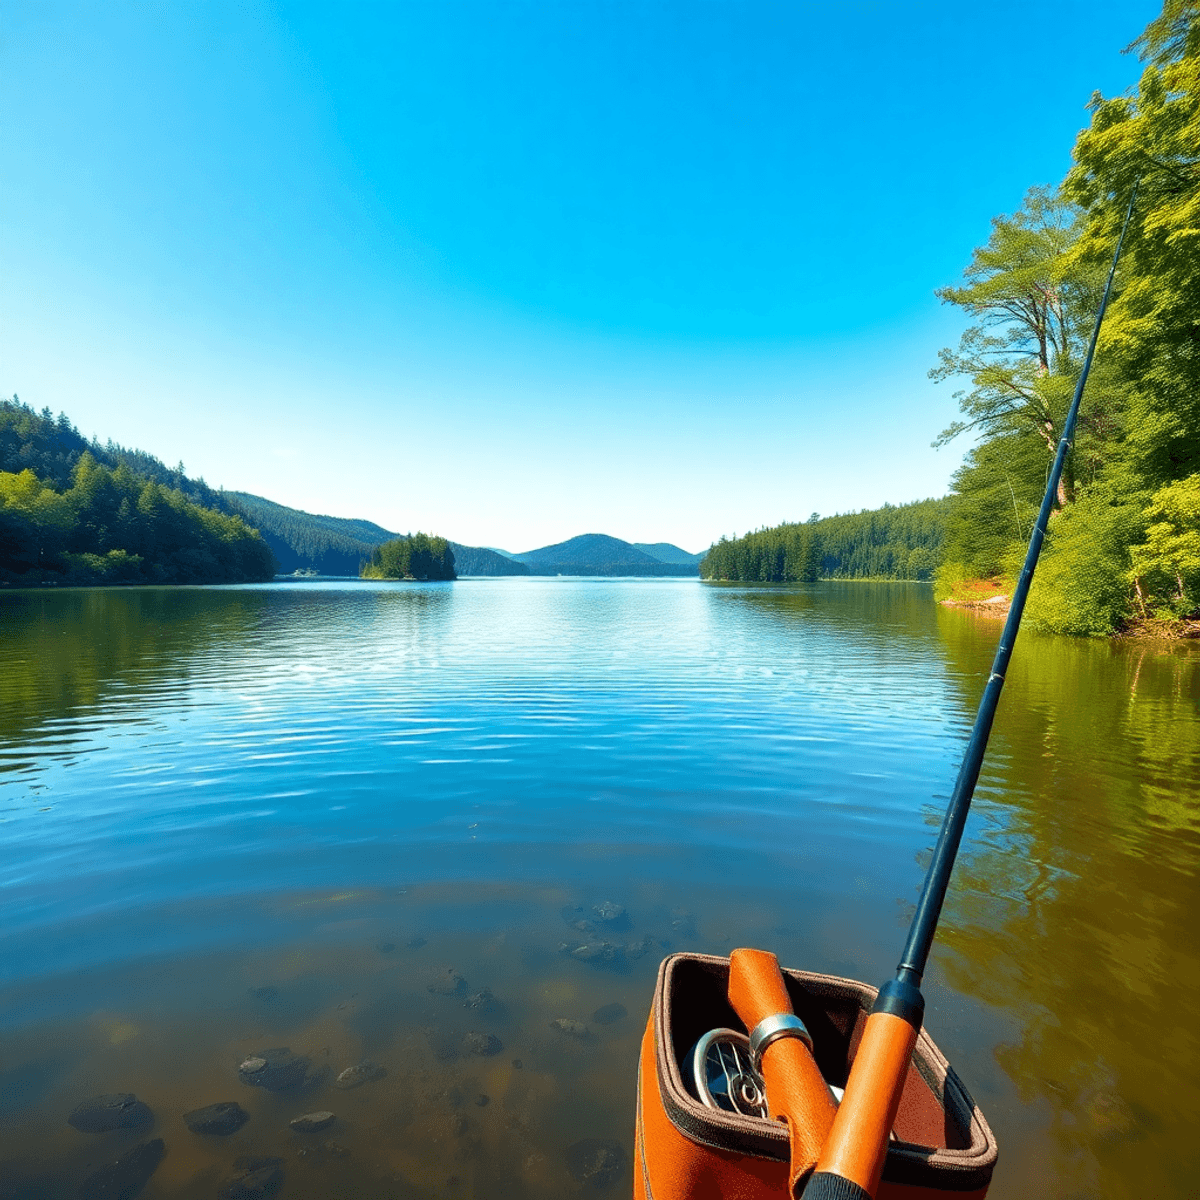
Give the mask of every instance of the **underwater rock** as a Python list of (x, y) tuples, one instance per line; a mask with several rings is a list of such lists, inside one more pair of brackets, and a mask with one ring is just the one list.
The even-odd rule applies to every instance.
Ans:
[(330, 1111), (319, 1111), (300, 1116), (291, 1120), (289, 1124), (291, 1129), (300, 1133), (316, 1133), (324, 1130), (333, 1124), (336, 1118), (334, 1113)]
[(67, 1118), (69, 1125), (82, 1132), (101, 1133), (119, 1129), (137, 1128), (153, 1122), (153, 1115), (148, 1106), (129, 1093), (118, 1093), (97, 1096), (78, 1105)]
[(272, 1194), (283, 1179), (282, 1158), (249, 1156), (236, 1159), (234, 1165), (239, 1174), (225, 1183), (220, 1193), (224, 1200), (259, 1200)]
[(248, 1086), (260, 1087), (273, 1092), (293, 1089), (313, 1080), (308, 1075), (310, 1060), (306, 1057), (293, 1055), (287, 1046), (260, 1051), (247, 1057), (238, 1067), (239, 1080)]
[(613, 904), (613, 900), (605, 900), (603, 904), (594, 905), (592, 910), (598, 918), (608, 926), (623, 919), (628, 922), (628, 915), (623, 904)]
[(615, 961), (617, 950), (611, 943), (601, 941), (585, 943), (577, 947), (570, 952), (570, 956), (576, 960), (590, 963)]
[(566, 1152), (567, 1167), (574, 1180), (586, 1187), (604, 1189), (614, 1185), (624, 1172), (626, 1155), (623, 1147), (618, 1142), (598, 1139), (585, 1139), (571, 1145)]
[(393, 952), (395, 949), (395, 944), (389, 941), (377, 943), (376, 948), (379, 953), (387, 954)]
[(514, 1069), (519, 1070), (523, 1069), (523, 1064), (522, 1059), (516, 1058), (512, 1060), (512, 1065)]
[(628, 1010), (620, 1002), (613, 1002), (597, 1009), (592, 1015), (592, 1020), (599, 1025), (608, 1025), (614, 1023), (628, 1015)]
[(271, 1001), (277, 998), (278, 994), (278, 988), (268, 985), (249, 989), (249, 994), (260, 1001), (267, 1002)]
[(465, 1116), (460, 1113), (456, 1113), (451, 1117), (450, 1126), (452, 1134), (457, 1137), (464, 1135), (467, 1131), (468, 1127), (468, 1122)]
[(158, 1138), (138, 1145), (120, 1156), (116, 1161), (101, 1168), (86, 1179), (79, 1189), (78, 1195), (81, 1200), (130, 1200), (140, 1192), (156, 1170), (165, 1153), (165, 1146), (162, 1139)]
[(490, 1098), (488, 1095), (480, 1093), (476, 1098), (475, 1103), (477, 1107), (486, 1107), (490, 1102)]
[(624, 948), (625, 958), (632, 960), (639, 959), (652, 950), (655, 945), (655, 939), (648, 935), (639, 941), (628, 943)]
[(427, 986), (429, 992), (437, 995), (452, 996), (466, 995), (467, 987), (467, 981), (455, 968), (441, 968), (434, 972)]
[(427, 945), (427, 941), (422, 935), (416, 935), (406, 942), (406, 947), (411, 950), (417, 950)]
[(464, 1002), (464, 1006), (473, 1009), (487, 1009), (495, 1007), (495, 998), (490, 989), (485, 987), (467, 998)]
[(226, 1136), (237, 1132), (249, 1119), (249, 1115), (237, 1102), (220, 1102), (184, 1114), (183, 1119), (186, 1126), (192, 1133), (219, 1136)]
[(501, 1052), (503, 1048), (501, 1040), (493, 1034), (472, 1031), (468, 1033), (464, 1039), (464, 1047), (468, 1053), (480, 1056), (490, 1057)]
[(334, 1086), (343, 1090), (349, 1090), (384, 1078), (387, 1074), (386, 1069), (368, 1060), (364, 1060), (358, 1064), (347, 1068), (340, 1073), (334, 1081)]
[(590, 1031), (585, 1023), (570, 1018), (559, 1018), (551, 1021), (551, 1027), (566, 1035), (582, 1040), (590, 1038)]

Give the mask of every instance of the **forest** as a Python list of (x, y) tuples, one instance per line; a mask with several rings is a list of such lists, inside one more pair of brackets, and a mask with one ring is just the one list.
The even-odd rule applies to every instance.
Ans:
[(1015, 213), (995, 218), (988, 241), (976, 249), (959, 284), (940, 291), (941, 300), (960, 309), (969, 323), (956, 348), (943, 350), (933, 378), (967, 382), (957, 396), (961, 417), (938, 437), (942, 444), (967, 434), (976, 439), (955, 477), (944, 554), (937, 578), (939, 595), (952, 596), (966, 580), (984, 578), (1011, 584), (1018, 570), (1086, 348), (1109, 264), (1134, 186), (1137, 194), (1113, 293), (1027, 612), (1034, 624), (1077, 634), (1108, 634), (1147, 620), (1171, 622), (1200, 610), (1200, 143), (1200, 5), (1193, 0), (1171, 0), (1130, 49), (1146, 64), (1135, 91), (1115, 98), (1092, 95), (1090, 124), (1075, 140), (1073, 165), (1058, 187), (1033, 188)]
[(86, 450), (73, 469), (70, 486), (58, 492), (29, 467), (19, 472), (0, 471), (0, 581), (23, 584), (52, 582), (76, 584), (119, 583), (225, 583), (269, 580), (275, 573), (275, 559), (259, 534), (238, 518), (195, 505), (180, 491), (140, 477), (122, 463), (115, 471), (98, 463)]
[(711, 548), (699, 565), (702, 578), (717, 581), (778, 582), (813, 582), (821, 578), (929, 580), (941, 561), (946, 515), (953, 502), (945, 498), (821, 518), (815, 513), (806, 523), (790, 523), (750, 533), (741, 538), (722, 539)]
[(181, 465), (174, 472), (149, 455), (83, 439), (65, 416), (35, 412), (15, 398), (0, 401), (0, 581), (12, 584), (211, 583), (262, 581), (273, 577), (277, 563), (262, 536), (236, 515), (215, 510), (219, 495), (201, 481), (188, 480)]
[(974, 251), (959, 283), (939, 290), (938, 298), (962, 312), (966, 326), (957, 347), (942, 350), (930, 377), (956, 382), (960, 418), (939, 434), (934, 445), (972, 441), (946, 499), (764, 530), (713, 546), (700, 569), (706, 579), (782, 580), (840, 576), (935, 579), (938, 597), (970, 596), (972, 581), (989, 580), (996, 591), (1010, 589), (1018, 573), (1084, 356), (1125, 211), (1136, 183), (1136, 200), (1107, 316), (1027, 612), (1032, 623), (1053, 631), (1099, 635), (1200, 614), (1200, 2), (1169, 0), (1130, 50), (1146, 64), (1136, 89), (1123, 96), (1092, 96), (1089, 125), (1076, 139), (1072, 167), (1058, 186), (1032, 187), (1015, 213), (995, 217), (987, 241)]
[(363, 563), (360, 573), (361, 578), (405, 580), (454, 580), (456, 576), (454, 552), (445, 538), (418, 533), (386, 542), (374, 548), (369, 560)]

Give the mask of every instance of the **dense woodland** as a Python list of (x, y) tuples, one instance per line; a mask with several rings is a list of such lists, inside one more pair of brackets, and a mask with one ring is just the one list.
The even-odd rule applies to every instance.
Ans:
[(1171, 0), (1132, 48), (1147, 65), (1132, 95), (1091, 98), (1091, 124), (1075, 141), (1074, 165), (1058, 188), (1034, 188), (1016, 213), (996, 218), (988, 242), (976, 250), (960, 284), (939, 293), (971, 321), (957, 348), (944, 350), (934, 377), (969, 381), (958, 397), (962, 419), (941, 434), (943, 443), (968, 432), (978, 438), (957, 475), (938, 587), (946, 595), (968, 577), (1015, 578), (1086, 349), (1105, 276), (1134, 185), (1137, 197), (1097, 355), (1028, 610), (1036, 624), (1070, 633), (1109, 633), (1140, 618), (1179, 618), (1200, 610), (1200, 144), (1200, 5), (1194, 0)]
[(399, 535), (370, 522), (307, 513), (287, 507), (248, 493), (222, 492), (219, 500), (226, 510), (236, 513), (261, 532), (275, 555), (282, 573), (291, 573), (297, 570), (314, 570), (323, 575), (358, 576), (362, 562), (368, 561), (377, 546)]
[(806, 522), (759, 530), (737, 539), (723, 539), (713, 546), (700, 564), (701, 577), (712, 580), (767, 582), (811, 582), (824, 578), (929, 580), (940, 563), (947, 514), (952, 502), (946, 498), (822, 518), (815, 514)]
[[(893, 538), (887, 515), (905, 508), (847, 515), (836, 551), (824, 540), (827, 522), (765, 530), (712, 547), (701, 573), (716, 579), (803, 579), (813, 577), (814, 539), (821, 541), (818, 574), (924, 578), (933, 553), (939, 594), (950, 597), (971, 578), (1011, 585), (1022, 559), (1076, 382), (1128, 201), (1136, 181), (1137, 199), (1077, 430), (1027, 612), (1032, 621), (1054, 631), (1107, 634), (1140, 620), (1200, 616), (1200, 1), (1167, 0), (1162, 13), (1130, 49), (1147, 64), (1137, 87), (1129, 96), (1092, 98), (1090, 124), (1075, 141), (1073, 167), (1059, 186), (1032, 188), (1017, 212), (995, 218), (988, 241), (974, 252), (960, 283), (938, 292), (969, 321), (957, 348), (942, 350), (933, 378), (967, 383), (956, 395), (962, 417), (939, 435), (937, 445), (968, 435), (973, 439), (947, 501), (930, 502), (930, 537), (917, 539), (898, 527)], [(945, 532), (933, 534), (940, 513)]]
[(374, 549), (369, 560), (362, 565), (361, 575), (364, 579), (452, 580), (456, 578), (455, 559), (449, 543), (445, 538), (418, 533), (386, 542)]

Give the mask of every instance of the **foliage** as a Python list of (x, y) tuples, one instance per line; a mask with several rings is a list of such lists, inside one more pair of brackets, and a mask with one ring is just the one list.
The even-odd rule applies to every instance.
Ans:
[(271, 579), (276, 568), (272, 554), (260, 535), (240, 519), (197, 506), (180, 491), (140, 477), (123, 464), (111, 471), (85, 450), (74, 467), (70, 488), (57, 492), (28, 467), (18, 473), (0, 471), (0, 580), (25, 583), (54, 581), (72, 583), (195, 583), (238, 582)]
[(358, 575), (362, 562), (369, 560), (376, 546), (398, 535), (370, 522), (313, 514), (290, 508), (252, 494), (240, 492), (224, 492), (224, 506), (260, 530), (277, 558), (282, 572), (290, 573), (298, 569), (312, 569), (326, 575)]
[(1178, 617), (1200, 610), (1200, 473), (1163, 487), (1155, 493), (1145, 512), (1151, 522), (1145, 530), (1145, 542), (1132, 548), (1129, 576), (1134, 586), (1141, 616)]
[(1134, 46), (1148, 63), (1135, 93), (1111, 99), (1093, 96), (1091, 124), (1076, 140), (1074, 165), (1057, 193), (1035, 189), (1015, 217), (997, 219), (988, 245), (976, 251), (961, 287), (938, 293), (976, 319), (957, 352), (944, 351), (934, 377), (966, 374), (974, 388), (959, 398), (965, 419), (943, 433), (941, 442), (970, 428), (980, 439), (954, 478), (954, 500), (947, 526), (944, 576), (1012, 574), (1024, 551), (1032, 515), (1081, 363), (1080, 349), (1098, 302), (1098, 286), (1112, 255), (1135, 180), (1137, 199), (1071, 455), (1030, 602), (1030, 616), (1046, 628), (1075, 633), (1110, 633), (1140, 614), (1184, 616), (1200, 607), (1200, 591), (1191, 580), (1190, 480), (1200, 472), (1200, 2), (1171, 0)]
[(418, 533), (386, 542), (374, 549), (369, 562), (364, 563), (360, 571), (362, 578), (429, 580), (452, 580), (456, 578), (454, 555), (446, 538)]
[(702, 579), (755, 582), (811, 582), (821, 578), (930, 579), (940, 562), (947, 507), (945, 500), (927, 500), (910, 504), (819, 519), (815, 514), (804, 524), (787, 524), (720, 541), (711, 547), (699, 566)]

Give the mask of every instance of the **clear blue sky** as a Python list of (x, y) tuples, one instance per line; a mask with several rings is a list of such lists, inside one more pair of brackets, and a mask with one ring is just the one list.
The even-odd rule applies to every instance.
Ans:
[(584, 3), (95, 3), (7, 0), (0, 14), (0, 262), (0, 391), (70, 415), (83, 432), (141, 447), (210, 481), (300, 507), (519, 550), (591, 531), (700, 549), (724, 532), (943, 493), (965, 446), (935, 451), (928, 444), (955, 412), (950, 390), (924, 375), (961, 326), (932, 290), (955, 279), (996, 213), (1013, 210), (1029, 186), (1061, 179), (1091, 91), (1119, 92), (1137, 82), (1138, 60), (1120, 52), (1158, 11), (1157, 3)]

